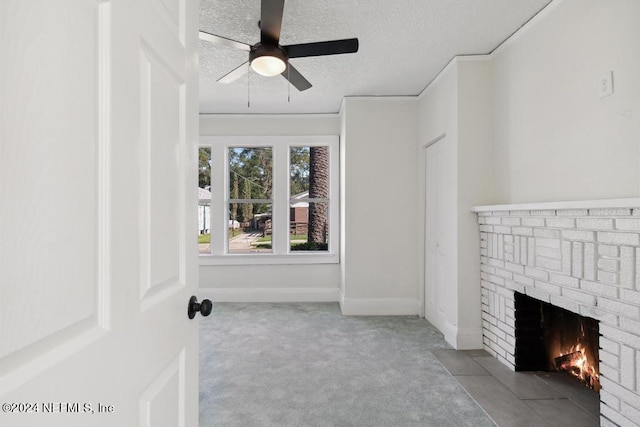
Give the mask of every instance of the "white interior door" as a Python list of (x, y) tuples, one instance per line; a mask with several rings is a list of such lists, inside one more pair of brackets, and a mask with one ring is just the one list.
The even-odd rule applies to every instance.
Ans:
[(0, 375), (0, 426), (197, 426), (197, 322), (186, 318), (187, 301), (197, 288), (196, 216), (197, 92), (197, 1), (175, 0), (1, 0), (0, 5)]
[(425, 282), (424, 297), (425, 317), (445, 334), (445, 338), (449, 337), (453, 328), (456, 324), (456, 284), (455, 271), (456, 265), (454, 248), (455, 243), (456, 213), (455, 156), (450, 142), (446, 137), (427, 147), (426, 154), (425, 212), (426, 216), (425, 233)]

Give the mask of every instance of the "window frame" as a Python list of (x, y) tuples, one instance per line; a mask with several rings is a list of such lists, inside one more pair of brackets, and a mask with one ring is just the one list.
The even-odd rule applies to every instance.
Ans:
[[(339, 168), (339, 135), (304, 135), (302, 136), (201, 136), (199, 147), (211, 147), (211, 182), (210, 229), (211, 235), (225, 236), (221, 239), (211, 239), (211, 253), (199, 253), (199, 265), (262, 265), (293, 264), (339, 264), (340, 213), (339, 204), (340, 173)], [(229, 190), (229, 149), (234, 147), (244, 147), (253, 148), (268, 147), (272, 148), (273, 183), (272, 196), (272, 228), (272, 253), (234, 254), (228, 252), (228, 235), (229, 213), (227, 207), (231, 201)], [(330, 238), (327, 251), (291, 251), (289, 239), (290, 209), (290, 147), (312, 147), (315, 146), (329, 146), (329, 202), (328, 217)]]

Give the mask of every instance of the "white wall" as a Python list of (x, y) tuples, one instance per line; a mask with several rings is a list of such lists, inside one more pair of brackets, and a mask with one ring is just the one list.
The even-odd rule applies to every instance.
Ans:
[[(640, 13), (640, 2), (636, 0), (556, 0), (493, 53), (479, 61), (474, 58), (455, 58), (419, 97), (420, 147), (442, 134), (455, 141), (457, 148), (457, 198), (458, 204), (456, 297), (449, 288), (445, 295), (455, 301), (455, 309), (448, 308), (446, 325), (438, 325), (447, 337), (451, 335), (451, 324), (473, 337), (478, 318), (479, 300), (477, 280), (478, 233), (469, 210), (471, 206), (485, 204), (637, 197), (640, 192), (640, 76), (640, 26), (636, 24)], [(614, 95), (600, 99), (598, 91), (599, 79), (610, 70), (614, 71)], [(420, 166), (420, 180), (424, 180), (424, 161)], [(425, 193), (422, 182), (420, 192)]]
[(458, 75), (458, 148), (457, 152), (458, 190), (457, 200), (458, 204), (457, 218), (458, 230), (457, 274), (458, 282), (458, 326), (456, 348), (478, 348), (481, 344), (481, 307), (479, 303), (481, 298), (480, 277), (480, 238), (478, 230), (476, 214), (471, 212), (472, 207), (490, 202), (494, 196), (491, 184), (492, 172), (492, 154), (491, 150), (493, 134), (492, 119), (493, 115), (492, 100), (492, 64), (488, 57), (475, 57), (459, 58)]
[(270, 115), (210, 114), (201, 114), (200, 119), (200, 136), (223, 136), (236, 135), (240, 136), (265, 135), (338, 135), (340, 131), (340, 119), (338, 114), (311, 114), (289, 115)]
[(239, 115), (202, 115), (200, 124), (201, 136), (226, 135), (272, 135), (337, 134), (341, 135), (341, 263), (324, 265), (200, 266), (200, 285), (203, 296), (210, 296), (219, 301), (302, 301), (337, 300), (340, 293), (343, 312), (349, 314), (419, 314), (418, 246), (419, 238), (416, 228), (421, 221), (417, 216), (418, 162), (415, 151), (417, 140), (416, 97), (388, 98), (345, 98), (340, 115), (255, 116)]
[[(200, 265), (200, 286), (203, 297), (208, 296), (217, 301), (338, 301), (340, 284), (340, 264), (322, 264), (320, 265), (288, 265), (222, 266)], [(340, 133), (340, 117), (336, 114), (324, 114), (320, 115), (200, 115), (200, 136), (255, 135), (336, 135)]]
[[(438, 301), (434, 301), (434, 295), (426, 295), (426, 300), (435, 305), (425, 307), (425, 316), (445, 334), (446, 340), (456, 348), (480, 348), (482, 344), (480, 305), (479, 239), (476, 216), (470, 211), (473, 206), (491, 202), (491, 193), (492, 83), (492, 64), (487, 56), (455, 58), (420, 96), (418, 117), (419, 125), (419, 142), (418, 147), (420, 162), (419, 175), (420, 217), (425, 218), (425, 204), (431, 202), (425, 199), (425, 180), (427, 172), (425, 162), (425, 147), (437, 139), (439, 144), (450, 144), (454, 154), (446, 167), (453, 178), (443, 181), (448, 187), (443, 190), (456, 196), (449, 209), (453, 220), (438, 240), (445, 238), (448, 256), (437, 268), (444, 270), (439, 274)], [(425, 233), (423, 225), (420, 232), (420, 283), (425, 284)]]
[[(631, 197), (639, 196), (640, 95), (640, 0), (560, 0), (553, 3), (493, 54), (495, 96), (494, 137), (495, 203), (509, 203)], [(598, 84), (602, 74), (614, 70), (614, 95), (599, 99)]]
[(343, 269), (342, 282), (342, 309), (344, 314), (418, 314), (418, 222), (418, 193), (416, 145), (418, 134), (416, 118), (417, 97), (412, 97), (357, 97), (345, 99), (341, 109), (343, 132), (341, 140), (343, 169), (341, 194), (343, 234), (341, 260)]

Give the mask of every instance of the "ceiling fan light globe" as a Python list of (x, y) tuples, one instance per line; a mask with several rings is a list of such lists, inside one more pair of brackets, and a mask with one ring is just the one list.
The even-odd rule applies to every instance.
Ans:
[(254, 58), (251, 62), (251, 66), (254, 71), (261, 75), (269, 77), (279, 75), (286, 69), (286, 65), (284, 61), (276, 56), (265, 55)]

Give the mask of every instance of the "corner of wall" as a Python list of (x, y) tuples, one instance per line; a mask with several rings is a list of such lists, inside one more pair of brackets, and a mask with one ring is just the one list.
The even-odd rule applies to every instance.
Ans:
[(481, 327), (479, 328), (458, 328), (455, 338), (455, 344), (451, 344), (458, 350), (474, 350), (483, 348), (483, 332)]
[(479, 250), (480, 242), (476, 216), (471, 210), (475, 205), (492, 203), (493, 197), (492, 147), (493, 127), (493, 111), (492, 102), (493, 85), (492, 64), (489, 56), (485, 55), (481, 57), (461, 59), (458, 69), (458, 121), (457, 125), (458, 145), (457, 156), (458, 184), (457, 205), (458, 249), (457, 253), (458, 283), (458, 328), (458, 343), (462, 346), (481, 346), (481, 342), (474, 338), (481, 329), (480, 288)]
[[(453, 224), (447, 225), (448, 231), (454, 241), (449, 261), (441, 268), (448, 268), (449, 280), (456, 284), (455, 289), (440, 293), (438, 301), (427, 295), (425, 299), (429, 305), (425, 309), (425, 317), (444, 333), (446, 341), (456, 348), (463, 349), (482, 348), (479, 269), (475, 264), (479, 261), (479, 239), (475, 215), (470, 211), (476, 200), (490, 200), (491, 174), (490, 157), (493, 117), (491, 103), (492, 64), (489, 55), (455, 57), (420, 96), (420, 142), (418, 149), (429, 146), (431, 141), (440, 141), (439, 135), (447, 135), (444, 143), (450, 144), (451, 156), (447, 168), (455, 178), (449, 181), (454, 183), (455, 201), (447, 209), (455, 219)], [(420, 160), (420, 180), (426, 180), (426, 161)], [(421, 204), (426, 205), (426, 186), (421, 184)], [(421, 216), (426, 218), (426, 208), (421, 206)], [(427, 275), (422, 272), (423, 284)], [(443, 316), (438, 313), (443, 310), (447, 315)], [(423, 261), (421, 269), (427, 269)], [(424, 248), (423, 258), (427, 257)], [(426, 247), (426, 240), (421, 246)]]

